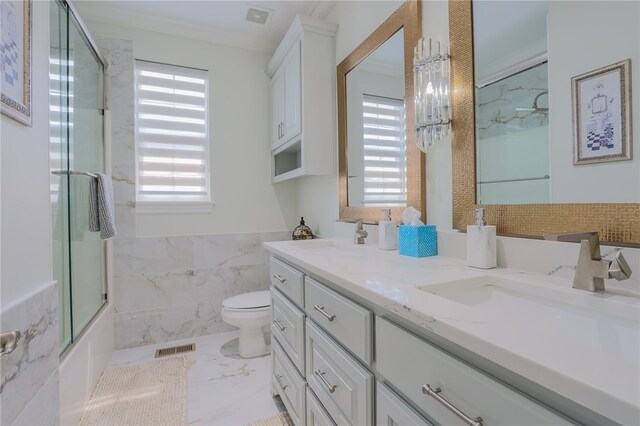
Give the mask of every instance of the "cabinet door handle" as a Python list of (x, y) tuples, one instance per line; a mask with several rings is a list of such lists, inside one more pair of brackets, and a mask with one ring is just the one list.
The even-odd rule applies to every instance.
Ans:
[(289, 386), (285, 384), (282, 381), (282, 376), (277, 374), (275, 374), (275, 377), (281, 387), (283, 391)]
[(422, 385), (422, 393), (433, 398), (445, 407), (459, 418), (463, 420), (467, 425), (472, 426), (483, 426), (483, 419), (480, 417), (472, 418), (468, 416), (460, 410), (445, 399), (440, 395), (441, 391), (440, 387), (433, 388), (428, 384)]
[(330, 385), (328, 381), (324, 378), (324, 376), (326, 372), (322, 372), (322, 371), (318, 369), (314, 371), (314, 375), (318, 376), (321, 381), (327, 388), (329, 392), (330, 393), (334, 393), (337, 387), (337, 385)]
[(321, 313), (329, 322), (331, 322), (335, 320), (336, 316), (334, 313), (334, 315), (330, 315), (324, 310), (324, 306), (320, 306), (316, 304), (314, 305), (314, 309)]
[(278, 125), (278, 139), (281, 139), (282, 137), (282, 127), (281, 129), (282, 124), (280, 122)]
[(286, 278), (284, 278), (278, 274), (273, 274), (273, 277), (277, 279), (280, 283), (284, 283), (286, 280)]
[(281, 323), (281, 321), (275, 318), (274, 318), (273, 322), (277, 325), (280, 330), (283, 331), (286, 329), (286, 326), (282, 326)]
[(285, 129), (285, 123), (283, 122), (281, 122), (281, 126), (282, 136), (280, 137), (284, 137), (285, 133), (284, 135)]

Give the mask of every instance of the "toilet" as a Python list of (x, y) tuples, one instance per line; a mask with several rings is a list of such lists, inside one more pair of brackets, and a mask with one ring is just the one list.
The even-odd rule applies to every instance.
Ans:
[(269, 325), (271, 316), (270, 307), (270, 291), (257, 291), (238, 295), (223, 300), (222, 318), (224, 322), (239, 328), (238, 354), (243, 358), (249, 358), (261, 356), (267, 354), (269, 351), (268, 343), (262, 329)]

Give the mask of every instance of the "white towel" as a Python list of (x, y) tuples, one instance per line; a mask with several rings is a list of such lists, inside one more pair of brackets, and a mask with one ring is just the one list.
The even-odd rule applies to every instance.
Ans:
[(100, 231), (102, 239), (107, 239), (116, 235), (113, 193), (113, 186), (111, 177), (105, 174), (98, 173), (97, 178), (91, 179), (89, 186), (89, 230), (93, 232)]

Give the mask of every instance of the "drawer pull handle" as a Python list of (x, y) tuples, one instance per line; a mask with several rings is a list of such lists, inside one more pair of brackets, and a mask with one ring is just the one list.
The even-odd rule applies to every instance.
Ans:
[(319, 378), (327, 388), (330, 393), (334, 393), (337, 387), (337, 385), (330, 385), (328, 381), (324, 378), (325, 372), (322, 372), (322, 371), (318, 369), (314, 371), (314, 374), (318, 376)]
[(433, 398), (438, 402), (444, 406), (450, 411), (465, 422), (468, 426), (483, 426), (483, 421), (481, 417), (473, 418), (468, 416), (441, 396), (441, 390), (439, 387), (433, 388), (428, 384), (422, 385), (422, 393)]
[(281, 321), (277, 319), (274, 318), (273, 322), (277, 325), (280, 330), (283, 331), (286, 329), (286, 326), (281, 325)]
[(273, 274), (273, 277), (277, 279), (280, 283), (284, 283), (286, 280), (286, 278), (284, 278), (281, 276), (277, 274)]
[(316, 304), (314, 305), (314, 309), (318, 311), (330, 322), (334, 321), (336, 317), (336, 315), (330, 315), (325, 311), (324, 310), (324, 306), (320, 306)]
[(283, 391), (289, 386), (285, 384), (284, 384), (281, 379), (282, 379), (282, 376), (277, 374), (275, 374), (275, 377)]

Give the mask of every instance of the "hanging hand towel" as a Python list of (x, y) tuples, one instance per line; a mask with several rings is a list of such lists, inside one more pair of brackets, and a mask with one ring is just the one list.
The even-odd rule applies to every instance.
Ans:
[(89, 230), (93, 232), (100, 231), (102, 239), (107, 239), (116, 235), (113, 194), (113, 186), (111, 177), (105, 174), (99, 173), (96, 179), (91, 179), (89, 186)]

